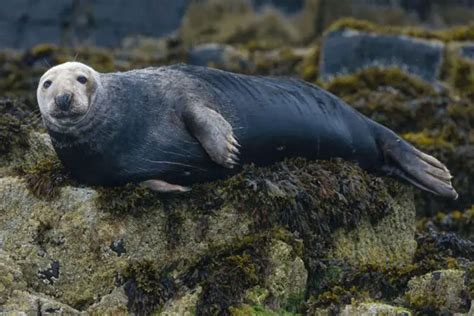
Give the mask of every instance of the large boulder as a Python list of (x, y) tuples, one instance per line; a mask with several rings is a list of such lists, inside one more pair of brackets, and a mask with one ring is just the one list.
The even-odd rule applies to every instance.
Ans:
[(29, 312), (33, 306), (48, 307), (40, 313), (60, 311), (70, 314), (84, 312), (101, 314), (133, 312), (141, 314), (159, 310), (168, 315), (194, 313), (205, 315), (224, 312), (238, 314), (243, 309), (264, 309), (275, 313), (301, 310), (307, 291), (318, 291), (312, 282), (329, 276), (319, 275), (318, 262), (328, 260), (346, 261), (354, 266), (375, 265), (384, 266), (410, 264), (414, 250), (414, 222), (415, 214), (412, 192), (398, 182), (369, 175), (353, 164), (341, 161), (308, 162), (303, 160), (286, 161), (267, 168), (246, 167), (242, 173), (227, 180), (193, 187), (192, 193), (180, 195), (159, 195), (131, 185), (115, 189), (84, 187), (71, 180), (56, 161), (47, 136), (36, 132), (30, 136), (30, 148), (22, 155), (18, 155), (0, 179), (0, 291), (1, 295), (0, 312)]

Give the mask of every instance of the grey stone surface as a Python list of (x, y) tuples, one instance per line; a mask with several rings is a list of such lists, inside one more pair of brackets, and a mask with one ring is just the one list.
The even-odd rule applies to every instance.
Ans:
[(460, 52), (461, 56), (471, 59), (474, 59), (474, 43), (472, 42), (468, 42), (470, 43), (464, 43), (460, 45)]
[(169, 34), (178, 28), (185, 11), (187, 0), (163, 0), (157, 1), (149, 0), (133, 1), (119, 0), (115, 1), (99, 0), (40, 0), (36, 1), (24, 0), (3, 0), (0, 7), (0, 48), (10, 47), (17, 48), (29, 47), (36, 44), (46, 42), (57, 44), (69, 44), (84, 43), (102, 46), (117, 46), (125, 36), (142, 35), (160, 37)]
[(438, 78), (443, 60), (444, 44), (438, 41), (431, 41), (396, 35), (381, 35), (361, 32), (353, 30), (345, 30), (328, 33), (324, 39), (320, 63), (320, 73), (321, 79), (325, 81), (329, 80), (333, 77), (344, 74), (349, 74), (365, 68), (374, 66), (385, 67), (395, 66), (404, 70), (411, 74), (416, 75), (429, 82), (435, 82)]

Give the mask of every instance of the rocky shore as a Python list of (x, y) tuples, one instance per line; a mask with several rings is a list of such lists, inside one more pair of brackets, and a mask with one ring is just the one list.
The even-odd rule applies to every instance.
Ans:
[[(474, 248), (472, 227), (474, 220), (474, 63), (469, 48), (474, 37), (473, 26), (433, 32), (416, 29), (375, 26), (365, 21), (343, 20), (330, 27), (322, 38), (304, 46), (259, 46), (245, 35), (189, 48), (178, 36), (161, 40), (135, 39), (123, 48), (103, 49), (88, 47), (70, 49), (41, 44), (26, 51), (0, 51), (0, 312), (50, 314), (61, 313), (68, 314), (259, 315), (392, 315), (469, 313), (474, 295)], [(37, 79), (47, 67), (75, 58), (103, 72), (180, 62), (191, 62), (251, 74), (295, 76), (322, 86), (347, 101), (358, 110), (401, 134), (404, 138), (444, 161), (455, 176), (453, 184), (461, 195), (457, 201), (445, 201), (420, 192), (396, 180), (366, 173), (354, 164), (337, 160), (312, 162), (296, 158), (264, 168), (246, 167), (242, 173), (223, 181), (195, 186), (190, 193), (179, 195), (156, 194), (130, 184), (119, 188), (88, 187), (75, 182), (58, 161), (41, 122), (35, 99)], [(347, 45), (354, 40), (372, 47), (369, 64), (357, 45)], [(413, 67), (416, 58), (429, 61), (420, 68)], [(409, 56), (412, 45), (424, 48)], [(344, 52), (333, 54), (341, 47), (346, 47)]]

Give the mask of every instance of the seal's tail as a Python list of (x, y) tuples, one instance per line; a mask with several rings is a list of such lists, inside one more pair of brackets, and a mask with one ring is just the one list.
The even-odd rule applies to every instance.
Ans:
[(451, 183), (452, 176), (446, 166), (434, 157), (422, 152), (407, 142), (403, 140), (391, 131), (385, 128), (385, 133), (378, 138), (379, 144), (383, 152), (385, 163), (381, 169), (391, 175), (395, 175), (400, 177), (423, 190), (428, 191), (441, 196), (453, 199), (457, 199), (458, 195)]

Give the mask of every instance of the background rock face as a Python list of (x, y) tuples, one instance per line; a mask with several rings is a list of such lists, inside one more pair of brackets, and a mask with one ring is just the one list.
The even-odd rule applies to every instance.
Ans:
[(138, 34), (148, 36), (159, 37), (169, 34), (178, 28), (185, 11), (186, 0), (146, 1), (130, 1), (120, 0), (116, 1), (96, 0), (54, 0), (50, 1), (8, 0), (1, 3), (0, 10), (0, 47), (28, 47), (42, 42), (70, 44), (86, 43), (104, 46), (111, 46), (118, 45), (124, 37)]
[[(48, 43), (72, 46), (83, 45), (94, 45), (111, 47), (119, 45), (125, 37), (135, 36), (163, 37), (179, 29), (185, 15), (185, 11), (194, 3), (201, 3), (208, 0), (138, 0), (134, 1), (120, 0), (113, 1), (101, 0), (3, 0), (0, 7), (0, 47), (19, 48), (27, 48), (40, 43)], [(458, 0), (447, 1), (439, 0), (421, 1), (393, 0), (374, 1), (370, 0), (341, 0), (337, 2), (326, 0), (230, 0), (231, 6), (238, 7), (244, 5), (256, 10), (261, 13), (270, 8), (288, 16), (297, 16), (298, 20), (308, 22), (300, 31), (318, 36), (329, 24), (342, 17), (353, 16), (379, 23), (412, 25), (420, 22), (437, 27), (467, 23), (474, 18), (473, 2)], [(243, 19), (241, 25), (244, 29), (249, 20)], [(214, 0), (208, 2), (219, 2)]]
[(443, 61), (444, 44), (438, 41), (429, 41), (399, 36), (370, 34), (351, 30), (344, 30), (330, 33), (325, 38), (322, 46), (321, 59), (321, 76), (322, 80), (326, 81), (338, 75), (349, 74), (365, 68), (376, 67), (396, 67), (404, 70), (411, 74), (416, 75), (429, 82), (434, 82), (438, 79)]

